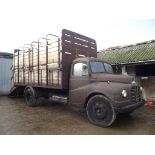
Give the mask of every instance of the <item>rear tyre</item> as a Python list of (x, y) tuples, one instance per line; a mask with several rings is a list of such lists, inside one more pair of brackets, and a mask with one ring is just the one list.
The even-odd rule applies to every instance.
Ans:
[(103, 127), (107, 127), (111, 125), (115, 120), (116, 118), (116, 114), (112, 105), (103, 95), (96, 95), (92, 97), (91, 97), (88, 102), (86, 109), (87, 114), (88, 118), (90, 121), (91, 122), (96, 125)]
[(25, 102), (28, 106), (33, 107), (37, 106), (37, 100), (38, 98), (37, 97), (36, 90), (33, 88), (29, 86), (25, 88), (24, 92)]

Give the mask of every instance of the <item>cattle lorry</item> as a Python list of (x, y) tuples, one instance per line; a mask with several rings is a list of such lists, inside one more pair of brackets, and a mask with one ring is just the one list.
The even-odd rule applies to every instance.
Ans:
[(74, 106), (85, 110), (89, 120), (94, 124), (99, 126), (106, 127), (110, 126), (115, 120), (117, 115), (121, 113), (130, 114), (134, 110), (145, 104), (142, 95), (142, 88), (135, 82), (133, 77), (124, 75), (115, 75), (113, 72), (112, 66), (108, 63), (97, 58), (97, 48), (96, 41), (93, 39), (77, 33), (64, 29), (63, 28), (61, 37), (49, 33), (45, 38), (41, 38), (37, 41), (32, 42), (30, 45), (26, 44), (21, 48), (14, 50), (13, 69), (13, 87), (11, 90), (10, 95), (24, 95), (25, 99), (25, 103), (29, 106), (37, 106), (39, 97), (51, 98), (54, 101)]

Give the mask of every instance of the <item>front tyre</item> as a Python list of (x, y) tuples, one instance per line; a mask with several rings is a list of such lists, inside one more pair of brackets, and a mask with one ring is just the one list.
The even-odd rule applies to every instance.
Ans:
[(88, 102), (86, 109), (87, 114), (88, 118), (90, 121), (91, 122), (96, 125), (103, 127), (107, 127), (111, 125), (115, 120), (116, 119), (116, 115), (113, 107), (111, 103), (102, 95), (96, 95), (92, 97), (91, 97)]

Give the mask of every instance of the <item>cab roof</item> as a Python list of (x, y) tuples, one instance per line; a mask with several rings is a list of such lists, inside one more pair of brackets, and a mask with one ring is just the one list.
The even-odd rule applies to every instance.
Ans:
[(93, 61), (102, 61), (108, 63), (110, 63), (105, 61), (104, 61), (100, 59), (92, 57), (84, 57), (80, 58), (75, 58), (77, 59), (73, 60), (73, 63), (78, 62), (85, 61), (86, 62), (95, 60)]

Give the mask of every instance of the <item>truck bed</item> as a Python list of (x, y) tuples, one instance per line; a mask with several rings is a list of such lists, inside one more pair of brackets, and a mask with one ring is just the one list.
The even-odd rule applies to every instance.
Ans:
[(19, 86), (32, 85), (36, 87), (54, 88), (59, 89), (68, 89), (69, 85), (69, 79), (70, 67), (72, 62), (75, 58), (82, 57), (97, 57), (97, 52), (96, 41), (92, 39), (74, 32), (64, 29), (63, 28), (61, 38), (54, 35), (49, 35), (49, 38), (46, 37), (46, 40), (43, 40), (33, 44), (33, 46), (28, 47), (24, 47), (21, 49), (17, 49), (14, 51), (13, 70), (13, 85), (15, 86)]

